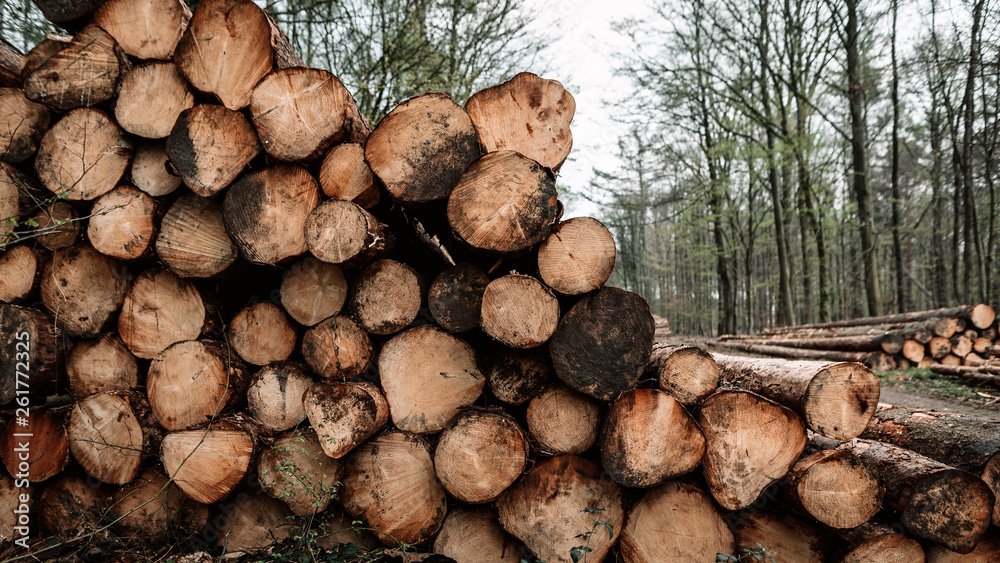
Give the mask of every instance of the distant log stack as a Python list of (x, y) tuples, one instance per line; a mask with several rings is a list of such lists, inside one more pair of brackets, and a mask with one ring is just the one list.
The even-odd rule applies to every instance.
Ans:
[[(762, 546), (780, 560), (819, 560), (831, 540), (850, 558), (876, 550), (923, 554), (947, 560), (941, 549), (995, 553), (997, 541), (981, 534), (991, 517), (1000, 468), (993, 424), (912, 411), (877, 409), (879, 382), (857, 361), (940, 358), (993, 378), (996, 331), (991, 308), (978, 306), (776, 331), (757, 339), (725, 340), (751, 351), (789, 350), (804, 359), (817, 352), (836, 363), (740, 358), (654, 341), (669, 335), (669, 326), (635, 293), (606, 285), (616, 265), (612, 231), (592, 217), (563, 219), (555, 175), (570, 152), (575, 101), (560, 83), (526, 73), (475, 94), (462, 106), (444, 94), (426, 94), (400, 103), (372, 129), (343, 83), (327, 70), (306, 69), (272, 19), (251, 0), (201, 0), (192, 14), (180, 0), (36, 1), (76, 36), (52, 36), (25, 57), (4, 55), (0, 85), (0, 490), (0, 550), (8, 548), (23, 504), (35, 512), (44, 533), (79, 535), (154, 549), (194, 534), (229, 551), (266, 550), (308, 525), (327, 523), (315, 546), (405, 544), (463, 561), (520, 561), (526, 550), (548, 561), (704, 561)], [(872, 438), (816, 451), (807, 448), (808, 429), (836, 439)], [(882, 504), (903, 514), (906, 534), (880, 527)], [(17, 553), (42, 560), (62, 553)]]

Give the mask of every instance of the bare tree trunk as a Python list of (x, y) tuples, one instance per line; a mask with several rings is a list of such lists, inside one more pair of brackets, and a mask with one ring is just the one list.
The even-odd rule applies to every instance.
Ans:
[[(964, 128), (962, 144), (961, 164), (963, 181), (963, 190), (965, 201), (965, 219), (967, 227), (971, 224), (971, 234), (976, 256), (976, 268), (979, 284), (979, 292), (976, 297), (982, 301), (986, 299), (986, 265), (982, 242), (979, 232), (978, 220), (973, 198), (972, 145), (973, 141), (975, 76), (977, 72), (980, 44), (978, 43), (982, 12), (985, 0), (978, 0), (973, 7), (973, 20), (970, 38), (970, 47), (969, 64), (963, 104), (964, 110)], [(968, 243), (969, 234), (967, 231), (966, 238)]]
[(896, 310), (901, 313), (905, 312), (908, 299), (904, 277), (902, 247), (900, 233), (901, 224), (900, 215), (901, 194), (899, 183), (899, 102), (898, 84), (899, 80), (896, 50), (896, 29), (898, 8), (896, 0), (892, 0), (892, 28), (891, 51), (892, 77), (892, 110), (891, 189), (892, 193), (891, 207), (894, 265), (896, 291)]

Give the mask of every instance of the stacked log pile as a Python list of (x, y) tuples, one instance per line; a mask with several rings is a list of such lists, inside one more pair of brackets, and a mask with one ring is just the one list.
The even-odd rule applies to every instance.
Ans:
[(37, 558), (84, 557), (77, 550), (110, 533), (142, 548), (173, 542), (225, 551), (262, 551), (315, 525), (317, 545), (414, 546), (460, 561), (518, 561), (529, 552), (549, 562), (600, 561), (614, 550), (626, 561), (708, 561), (763, 544), (781, 561), (832, 560), (873, 551), (908, 556), (973, 552), (997, 558), (1000, 547), (985, 531), (994, 514), (997, 457), (968, 462), (914, 446), (856, 439), (875, 417), (880, 388), (872, 372), (859, 364), (716, 358), (698, 347), (654, 345), (656, 323), (642, 297), (605, 284), (614, 268), (615, 242), (608, 229), (592, 217), (563, 220), (554, 176), (570, 151), (574, 99), (559, 83), (526, 73), (472, 96), (463, 108), (441, 93), (403, 101), (372, 129), (341, 82), (329, 72), (304, 68), (268, 15), (248, 0), (202, 0), (193, 14), (178, 0), (117, 0), (63, 6), (45, 1), (47, 15), (78, 30), (74, 36), (52, 36), (17, 63), (0, 94), (0, 237), (0, 401), (4, 425), (0, 438), (0, 533), (7, 556), (28, 548)]
[[(725, 335), (709, 342), (712, 347), (777, 357), (862, 362), (879, 372), (910, 367), (953, 366), (977, 367), (1000, 355), (1000, 346), (994, 346), (998, 339), (998, 325), (994, 309), (985, 303), (934, 310), (805, 325), (771, 328), (757, 334), (735, 336)], [(955, 374), (974, 373), (981, 370), (958, 370), (950, 371)]]

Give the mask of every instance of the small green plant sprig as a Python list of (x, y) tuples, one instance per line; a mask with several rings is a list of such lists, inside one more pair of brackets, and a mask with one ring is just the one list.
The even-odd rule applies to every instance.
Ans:
[(739, 557), (726, 553), (718, 553), (716, 559), (716, 563), (740, 563), (752, 561), (762, 563), (765, 561), (772, 563), (776, 563), (774, 559), (768, 552), (767, 548), (758, 542), (754, 548), (741, 548)]
[(602, 520), (600, 514), (605, 512), (605, 508), (593, 508), (587, 507), (582, 509), (582, 512), (597, 515), (589, 531), (574, 536), (585, 541), (584, 545), (572, 547), (570, 551), (570, 555), (574, 563), (587, 562), (587, 554), (593, 551), (589, 545), (593, 535), (598, 529), (603, 528), (608, 534), (609, 539), (613, 538), (614, 532), (614, 528), (609, 522)]

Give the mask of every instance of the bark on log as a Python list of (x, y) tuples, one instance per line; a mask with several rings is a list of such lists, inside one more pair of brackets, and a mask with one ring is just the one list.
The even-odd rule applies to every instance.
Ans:
[(118, 321), (118, 331), (123, 342), (136, 357), (144, 359), (153, 359), (173, 344), (184, 341), (197, 339), (205, 325), (206, 309), (200, 293), (191, 282), (180, 278), (170, 270), (145, 270), (134, 280), (126, 295)]
[[(261, 152), (261, 146), (253, 126), (238, 112), (216, 105), (200, 104), (181, 112), (174, 123), (166, 142), (166, 148), (172, 165), (187, 186), (198, 195), (205, 197), (213, 196), (234, 181), (249, 162)], [(236, 185), (243, 185), (245, 179)]]
[(209, 507), (189, 498), (160, 470), (146, 470), (136, 480), (120, 490), (112, 498), (109, 516), (115, 520), (115, 530), (128, 539), (154, 545), (162, 545), (172, 541), (179, 541), (191, 534), (201, 530), (209, 520)]
[(52, 54), (24, 74), (24, 90), (27, 98), (61, 111), (94, 106), (110, 99), (117, 94), (121, 77), (128, 68), (124, 53), (111, 35), (98, 25), (89, 25), (73, 37), (64, 48)]
[(135, 389), (138, 384), (138, 366), (136, 358), (116, 333), (105, 333), (95, 340), (80, 340), (73, 347), (66, 361), (66, 370), (70, 393), (78, 400), (94, 394), (106, 391)]
[(365, 264), (383, 256), (393, 248), (395, 242), (393, 233), (377, 219), (360, 206), (352, 202), (340, 200), (327, 200), (316, 206), (309, 214), (305, 222), (305, 240), (310, 253), (321, 261), (348, 266), (356, 266)]
[(136, 148), (130, 170), (132, 182), (136, 187), (152, 197), (157, 197), (170, 194), (184, 183), (169, 159), (166, 147), (165, 141), (149, 141), (140, 144)]
[(778, 514), (765, 512), (743, 513), (734, 527), (737, 551), (749, 550), (756, 553), (755, 560), (758, 556), (765, 561), (773, 560), (778, 563), (807, 562), (821, 562), (826, 560), (822, 534), (817, 527), (806, 521), (789, 514)]
[(504, 531), (494, 510), (480, 507), (453, 507), (449, 511), (434, 542), (434, 553), (443, 555), (458, 562), (503, 563), (521, 563), (521, 545)]
[(480, 156), (479, 139), (472, 121), (466, 112), (445, 94), (435, 93), (416, 97), (399, 104), (380, 121), (365, 145), (365, 158), (374, 174), (380, 179), (394, 198), (404, 203), (424, 203), (447, 198), (469, 165)]
[(324, 193), (330, 198), (351, 201), (367, 209), (371, 208), (379, 202), (380, 198), (379, 188), (372, 170), (364, 159), (364, 149), (362, 144), (355, 142), (336, 145), (329, 149), (323, 159), (318, 176), (319, 183)]
[(344, 305), (348, 291), (348, 284), (340, 266), (323, 262), (310, 257), (306, 257), (294, 263), (282, 279), (280, 290), (281, 304), (289, 315), (297, 322), (308, 327), (314, 326), (323, 320), (339, 313)]
[(97, 198), (93, 205), (87, 228), (89, 242), (101, 253), (118, 259), (127, 260), (146, 257), (152, 253), (156, 227), (156, 203), (154, 199), (138, 189), (128, 186), (120, 186)]
[(35, 230), (38, 242), (45, 248), (51, 251), (69, 247), (76, 243), (81, 230), (79, 217), (74, 207), (65, 201), (57, 200), (38, 212), (33, 218), (34, 222), (38, 225)]
[(700, 347), (662, 344), (654, 344), (650, 358), (644, 370), (644, 376), (657, 379), (660, 389), (667, 392), (685, 406), (696, 405), (716, 389), (719, 381), (719, 367), (715, 359), (711, 354)]
[(62, 474), (46, 486), (34, 508), (37, 510), (41, 532), (66, 539), (75, 538), (99, 528), (102, 515), (105, 511), (109, 496), (99, 482), (73, 474)]
[(558, 301), (553, 293), (537, 279), (519, 274), (510, 274), (492, 281), (488, 284), (482, 297), (481, 317), (480, 324), (485, 333), (507, 346), (520, 349), (537, 347), (549, 340), (559, 324), (560, 310)]
[(512, 405), (521, 405), (538, 396), (554, 375), (550, 356), (547, 349), (519, 350), (502, 348), (480, 360), (480, 365), (494, 396), (502, 402)]
[(100, 7), (104, 0), (33, 0), (40, 10), (45, 18), (51, 22), (58, 24), (66, 24), (67, 27), (72, 27), (87, 16)]
[(490, 282), (489, 277), (479, 269), (467, 263), (462, 263), (442, 271), (430, 284), (428, 294), (428, 307), (435, 321), (444, 329), (454, 333), (464, 333), (479, 327), (484, 293)]
[(24, 65), (25, 58), (23, 54), (4, 39), (0, 38), (0, 87), (7, 87), (20, 88), (22, 84), (21, 72)]
[[(525, 543), (535, 556), (548, 562), (571, 563), (570, 551), (584, 543), (579, 536), (582, 532), (593, 532), (586, 542), (591, 551), (586, 554), (588, 559), (601, 562), (617, 540), (624, 520), (623, 491), (619, 485), (603, 474), (600, 467), (582, 458), (571, 455), (562, 455), (539, 462), (516, 484), (498, 498), (497, 506), (501, 523), (507, 531)], [(599, 525), (598, 521), (608, 522), (608, 526)]]
[(27, 99), (20, 88), (0, 88), (0, 161), (10, 163), (22, 162), (34, 156), (50, 123), (51, 113), (46, 106)]
[(305, 412), (311, 425), (317, 432), (323, 449), (327, 456), (336, 459), (342, 458), (380, 430), (388, 419), (389, 407), (382, 393), (375, 385), (366, 382), (344, 383), (328, 383), (318, 382), (308, 388), (302, 399)]
[(470, 97), (466, 104), (466, 108), (474, 124), (486, 151), (513, 150), (537, 161), (544, 166), (557, 171), (568, 155), (572, 146), (572, 135), (570, 126), (576, 107), (574, 97), (557, 81), (543, 79), (531, 73), (523, 72), (506, 82), (483, 90)]
[(171, 432), (163, 438), (160, 457), (166, 472), (189, 498), (205, 504), (211, 504), (227, 496), (246, 475), (253, 457), (255, 440), (252, 433), (238, 426), (213, 423), (211, 427)]
[(447, 511), (447, 496), (444, 488), (436, 479), (429, 446), (420, 438), (395, 431), (391, 431), (360, 447), (347, 459), (343, 486), (340, 498), (345, 509), (355, 517), (365, 519), (383, 544), (392, 545), (401, 542), (416, 544), (430, 539), (442, 525)]
[(478, 367), (475, 351), (469, 344), (445, 331), (431, 325), (424, 325), (406, 331), (394, 337), (384, 345), (378, 360), (380, 383), (385, 393), (393, 423), (400, 430), (416, 433), (436, 433), (443, 429), (463, 408), (472, 404), (479, 398), (486, 381)]
[(133, 69), (124, 76), (115, 107), (115, 116), (118, 124), (129, 133), (151, 139), (159, 139), (168, 137), (181, 113), (195, 106), (195, 95), (176, 66), (169, 62), (156, 62), (142, 65)]
[(194, 194), (184, 194), (176, 200), (163, 217), (155, 245), (157, 255), (174, 273), (185, 278), (207, 278), (219, 274), (234, 263), (238, 256), (238, 250), (227, 234), (220, 202), (200, 197)]
[(790, 503), (800, 511), (827, 526), (838, 529), (855, 528), (870, 520), (882, 507), (883, 490), (879, 481), (878, 473), (849, 451), (841, 450), (825, 450), (801, 458), (790, 470), (783, 488)]
[(902, 524), (910, 535), (944, 546), (951, 550), (966, 554), (972, 550), (989, 525), (991, 514), (996, 498), (987, 485), (976, 475), (959, 470), (897, 446), (875, 441), (859, 439), (840, 443), (814, 435), (810, 442), (811, 446), (825, 449), (836, 448), (849, 450), (878, 471), (885, 487), (885, 504), (902, 513)]
[(54, 318), (57, 325), (73, 336), (88, 337), (97, 336), (113, 314), (121, 308), (126, 296), (128, 271), (122, 263), (98, 253), (89, 246), (81, 244), (70, 248), (55, 251), (51, 260), (44, 269), (40, 290), (42, 302)]
[(990, 488), (997, 499), (993, 509), (992, 520), (994, 527), (1000, 527), (1000, 453), (992, 457), (986, 464), (980, 474), (981, 478)]
[(261, 366), (274, 362), (286, 360), (294, 352), (297, 341), (297, 334), (281, 308), (269, 302), (260, 302), (246, 307), (237, 312), (230, 321), (228, 329), (228, 342), (242, 360), (250, 364)]
[(839, 439), (851, 439), (863, 432), (877, 407), (880, 388), (877, 377), (869, 370), (860, 365), (851, 363), (795, 362), (777, 359), (759, 359), (717, 355), (716, 359), (720, 368), (720, 382), (728, 386), (742, 389), (763, 395), (797, 412), (812, 430), (826, 436)]
[(349, 318), (339, 315), (330, 317), (310, 328), (305, 334), (302, 340), (301, 352), (304, 359), (314, 371), (324, 379), (329, 381), (358, 379), (369, 365), (373, 356), (373, 347), (368, 334)]
[(598, 438), (601, 422), (601, 404), (588, 396), (577, 392), (564, 385), (553, 385), (531, 400), (527, 409), (526, 419), (529, 432), (533, 440), (538, 443), (543, 452), (554, 455), (563, 454), (581, 454), (592, 447)]
[(559, 213), (559, 208), (553, 175), (536, 162), (513, 151), (502, 151), (488, 154), (472, 163), (463, 173), (448, 198), (447, 217), (452, 230), (463, 241), (475, 249), (498, 254), (513, 254), (527, 249), (543, 241), (548, 234)]
[[(752, 504), (766, 487), (782, 477), (788, 472), (804, 449), (806, 440), (805, 424), (794, 412), (768, 399), (746, 391), (720, 390), (703, 400), (697, 419), (706, 440), (707, 448), (702, 464), (709, 491), (720, 505), (728, 510), (739, 510)], [(763, 420), (770, 421), (765, 427), (760, 424)], [(741, 451), (746, 455), (732, 455)]]
[(192, 14), (185, 3), (180, 0), (156, 0), (152, 1), (132, 0), (108, 0), (95, 13), (92, 22), (104, 29), (114, 37), (125, 53), (139, 59), (169, 60), (187, 26)]
[(276, 264), (282, 261), (305, 253), (307, 249), (304, 228), (308, 215), (319, 202), (319, 188), (315, 180), (305, 168), (284, 164), (245, 176), (230, 187), (225, 196), (223, 214), (227, 231), (246, 259), (257, 264)]
[(291, 429), (306, 418), (303, 401), (303, 395), (314, 382), (302, 365), (295, 362), (278, 362), (264, 367), (253, 376), (247, 392), (247, 412), (260, 426), (264, 432), (280, 432)]
[(29, 407), (30, 395), (42, 396), (54, 391), (59, 381), (62, 368), (62, 352), (59, 332), (47, 316), (37, 310), (4, 304), (0, 306), (0, 374), (0, 404), (9, 404), (17, 400), (18, 407)]
[(421, 304), (421, 286), (419, 277), (413, 269), (403, 263), (387, 259), (382, 259), (367, 265), (357, 276), (348, 298), (348, 308), (353, 319), (368, 333), (379, 335), (389, 335), (399, 332), (415, 320)]
[(9, 247), (4, 251), (0, 251), (0, 303), (18, 303), (29, 300), (37, 294), (43, 268), (43, 257), (29, 246), (23, 245)]
[(44, 482), (62, 471), (70, 460), (69, 441), (62, 419), (48, 410), (33, 408), (23, 417), (18, 409), (18, 416), (7, 424), (0, 435), (0, 457), (9, 474), (18, 479), (26, 479), (31, 483)]
[(140, 463), (148, 445), (140, 421), (128, 399), (120, 395), (105, 392), (91, 395), (77, 402), (71, 413), (67, 429), (72, 455), (88, 474), (107, 484), (123, 485), (135, 479), (138, 475)]
[(14, 231), (18, 229), (18, 223), (22, 221), (22, 215), (28, 211), (30, 199), (28, 195), (33, 189), (33, 181), (9, 164), (0, 161), (0, 248), (4, 248), (18, 239), (22, 236)]
[(607, 281), (614, 269), (616, 254), (616, 248), (614, 238), (606, 226), (599, 221), (589, 217), (577, 217), (556, 225), (538, 248), (538, 265), (539, 275), (546, 284), (557, 292), (569, 295), (577, 295), (598, 289)]
[(46, 133), (41, 142), (35, 162), (35, 170), (42, 185), (53, 193), (69, 200), (92, 200), (114, 188), (128, 166), (132, 156), (132, 147), (122, 131), (108, 116), (99, 110), (88, 108), (80, 108), (68, 112)]
[(291, 511), (298, 516), (308, 516), (324, 511), (330, 503), (342, 474), (342, 463), (326, 456), (315, 430), (290, 430), (276, 438), (271, 446), (263, 449), (257, 463), (257, 475), (262, 487), (267, 494), (286, 503)]
[(844, 553), (842, 563), (925, 563), (925, 552), (918, 542), (887, 526), (875, 523), (867, 523), (852, 529), (838, 531), (831, 543), (830, 553)]
[(150, 405), (158, 423), (168, 430), (182, 430), (214, 419), (233, 408), (243, 397), (248, 385), (248, 376), (242, 363), (221, 344), (213, 341), (188, 340), (171, 345), (156, 356), (151, 363), (147, 377), (147, 390)]
[(801, 329), (818, 328), (849, 327), (890, 323), (919, 321), (952, 316), (969, 320), (977, 328), (983, 329), (990, 326), (996, 317), (995, 313), (991, 307), (985, 304), (978, 304), (932, 310), (889, 315), (877, 317), (870, 317), (820, 323), (801, 325), (794, 327), (777, 327), (779, 331), (791, 328)]
[(902, 346), (898, 336), (891, 333), (857, 336), (844, 336), (813, 338), (784, 338), (768, 337), (764, 339), (743, 338), (738, 341), (745, 344), (816, 350), (824, 350), (851, 352), (863, 352), (882, 351), (888, 353), (897, 353)]
[(631, 563), (686, 563), (696, 561), (713, 561), (719, 553), (732, 554), (736, 552), (734, 538), (723, 515), (713, 502), (710, 495), (687, 484), (671, 481), (649, 491), (629, 512), (621, 536), (621, 550), (624, 561)]
[(572, 388), (605, 401), (612, 400), (622, 392), (635, 388), (639, 379), (649, 360), (653, 342), (654, 323), (647, 304), (644, 299), (636, 294), (617, 288), (604, 287), (585, 296), (564, 315), (551, 339), (550, 349), (556, 374)]
[(728, 350), (736, 350), (769, 356), (793, 359), (820, 360), (824, 359), (834, 361), (867, 363), (872, 354), (867, 352), (849, 352), (829, 350), (806, 349), (746, 343), (735, 340), (709, 340), (705, 342), (708, 347)]
[(626, 487), (641, 488), (656, 486), (666, 480), (692, 471), (700, 462), (706, 451), (705, 437), (692, 417), (678, 401), (663, 391), (652, 389), (639, 389), (623, 393), (612, 404), (605, 419), (599, 445), (602, 466), (612, 479)]
[(527, 438), (514, 419), (506, 414), (475, 410), (467, 410), (457, 416), (440, 435), (434, 454), (434, 466), (437, 477), (448, 493), (463, 502), (475, 504), (493, 501), (523, 473), (528, 462), (529, 446)]

